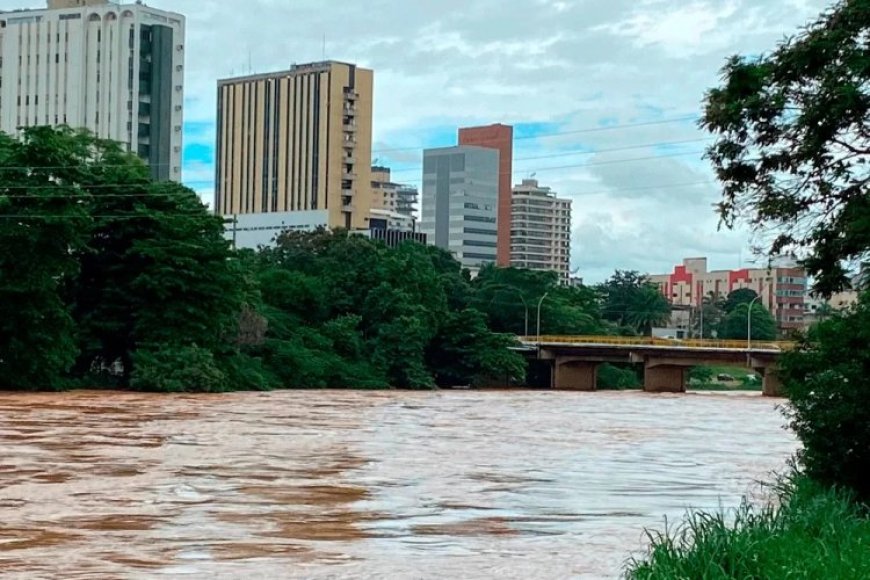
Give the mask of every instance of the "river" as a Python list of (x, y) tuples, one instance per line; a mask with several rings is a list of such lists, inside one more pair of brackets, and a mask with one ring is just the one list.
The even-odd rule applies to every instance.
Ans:
[(797, 446), (773, 400), (749, 394), (648, 395), (641, 393), (588, 393), (495, 391), (389, 392), (293, 391), (286, 392), (167, 396), (100, 392), (0, 395), (0, 574), (4, 578), (523, 578), (617, 578), (627, 557), (644, 545), (643, 529), (679, 520), (688, 508), (736, 507), (744, 493), (760, 494), (758, 482), (783, 467)]

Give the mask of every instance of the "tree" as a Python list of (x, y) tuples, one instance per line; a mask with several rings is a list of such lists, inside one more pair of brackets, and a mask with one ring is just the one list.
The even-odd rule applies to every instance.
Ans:
[(870, 459), (870, 375), (870, 294), (865, 293), (854, 310), (843, 316), (838, 316), (814, 326), (798, 349), (784, 357), (782, 363), (782, 376), (790, 401), (789, 414), (791, 426), (802, 442), (802, 449), (799, 453), (800, 462), (810, 477), (825, 484), (841, 486), (857, 493), (859, 498), (870, 505), (870, 481), (866, 474)]
[(692, 330), (694, 335), (706, 339), (713, 338), (717, 338), (722, 321), (726, 315), (725, 308), (725, 300), (715, 295), (712, 292), (702, 298), (702, 304), (697, 315), (692, 318)]
[[(724, 318), (720, 332), (720, 338), (728, 340), (747, 340), (749, 305), (743, 304), (738, 306)], [(757, 303), (752, 305), (751, 333), (752, 340), (767, 341), (776, 339), (776, 321), (770, 313), (763, 305)]]
[(846, 261), (864, 258), (870, 246), (870, 172), (867, 165), (870, 154), (870, 69), (867, 65), (867, 31), (870, 24), (870, 4), (865, 0), (842, 0), (801, 33), (782, 42), (772, 53), (758, 57), (732, 57), (723, 69), (723, 85), (708, 92), (702, 125), (718, 137), (707, 153), (725, 190), (719, 210), (723, 223), (729, 227), (742, 220), (754, 228), (774, 233), (765, 249), (772, 255), (794, 250), (804, 253), (802, 263), (816, 280), (815, 289), (825, 296), (849, 284)]
[(602, 297), (602, 316), (622, 327), (628, 327), (641, 334), (650, 335), (653, 327), (666, 324), (669, 320), (671, 315), (670, 305), (655, 285), (651, 283), (647, 277), (635, 271), (618, 271), (597, 289)]
[(73, 254), (84, 246), (90, 226), (90, 219), (86, 210), (87, 195), (77, 185), (67, 186), (64, 178), (91, 160), (91, 151), (81, 134), (68, 129), (55, 131), (45, 128), (25, 129), (19, 141), (0, 133), (0, 387), (22, 389), (56, 389), (64, 386), (64, 375), (74, 362), (77, 352), (73, 321), (69, 306), (63, 301), (62, 288), (78, 271), (78, 264)]
[(738, 306), (751, 303), (759, 298), (759, 296), (754, 290), (746, 288), (742, 288), (733, 291), (727, 296), (723, 306), (725, 313), (732, 313)]

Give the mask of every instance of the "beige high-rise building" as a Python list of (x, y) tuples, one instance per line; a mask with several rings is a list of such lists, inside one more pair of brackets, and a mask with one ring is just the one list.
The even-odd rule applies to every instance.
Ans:
[(512, 199), (511, 246), (511, 267), (557, 272), (563, 284), (569, 283), (570, 266), (571, 200), (558, 198), (549, 188), (540, 186), (536, 179), (524, 179), (520, 185), (514, 185)]
[(294, 66), (286, 71), (227, 79), (218, 82), (218, 99), (215, 206), (218, 213), (225, 215), (257, 213), (308, 211), (326, 212), (329, 228), (368, 229), (371, 200), (371, 175), (373, 72), (347, 63), (328, 61)]

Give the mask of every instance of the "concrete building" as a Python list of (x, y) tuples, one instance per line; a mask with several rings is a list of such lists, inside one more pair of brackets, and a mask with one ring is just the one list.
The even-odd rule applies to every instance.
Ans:
[(392, 182), (390, 168), (375, 165), (371, 169), (372, 180), (371, 184), (372, 190), (372, 210), (377, 209), (397, 212), (407, 216), (416, 216), (419, 194), (416, 187)]
[(118, 141), (149, 164), (155, 179), (181, 181), (185, 18), (179, 14), (154, 9), (141, 4), (110, 3), (106, 0), (48, 0), (47, 9), (21, 10), (0, 13), (0, 130), (15, 135), (21, 127), (66, 125), (90, 130), (102, 138)]
[(511, 186), (512, 180), (513, 142), (513, 127), (501, 124), (459, 129), (458, 142), (459, 146), (475, 146), (496, 149), (499, 153), (498, 192), (498, 232), (497, 265), (505, 267), (509, 266), (511, 261), (511, 231), (512, 197)]
[(372, 209), (370, 213), (370, 220), (369, 225), (370, 229), (383, 229), (406, 232), (414, 232), (417, 228), (416, 220), (413, 216), (409, 216), (395, 211), (380, 209)]
[(673, 306), (684, 306), (699, 307), (704, 296), (726, 297), (732, 291), (743, 288), (752, 289), (761, 296), (760, 302), (774, 315), (780, 332), (786, 333), (803, 328), (805, 304), (808, 291), (807, 273), (793, 264), (774, 265), (770, 268), (708, 271), (706, 258), (688, 258), (670, 274), (650, 276), (650, 280), (659, 286), (663, 294)]
[(570, 271), (571, 200), (561, 199), (550, 188), (540, 186), (537, 180), (526, 179), (513, 188), (511, 234), (511, 266), (526, 269), (557, 272), (562, 283), (569, 284)]
[(497, 150), (470, 146), (458, 146), (424, 151), (423, 192), (421, 230), (428, 237), (428, 243), (449, 251), (467, 268), (475, 272), (483, 265), (495, 263), (497, 258), (499, 182), (499, 154)]
[(860, 297), (860, 293), (855, 290), (845, 290), (834, 294), (828, 299), (810, 294), (807, 298), (804, 307), (804, 323), (807, 328), (830, 317), (836, 313), (846, 311), (858, 304)]
[(225, 239), (231, 241), (234, 248), (243, 249), (256, 249), (261, 246), (272, 246), (279, 235), (288, 231), (314, 231), (320, 228), (326, 228), (328, 224), (328, 212), (324, 210), (315, 211), (281, 212), (246, 214), (225, 217)]
[(215, 208), (224, 215), (266, 212), (327, 211), (329, 228), (367, 229), (371, 204), (371, 167), (373, 72), (347, 63), (328, 61), (292, 66), (289, 70), (222, 80), (218, 81), (218, 94)]

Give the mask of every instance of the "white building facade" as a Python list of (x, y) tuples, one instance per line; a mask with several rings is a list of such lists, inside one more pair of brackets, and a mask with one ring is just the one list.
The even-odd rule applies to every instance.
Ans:
[(558, 198), (550, 188), (540, 186), (536, 179), (524, 179), (521, 184), (514, 186), (512, 195), (511, 254), (511, 267), (543, 271), (552, 271), (558, 273), (560, 281), (568, 285), (570, 277), (571, 207), (571, 200)]
[(230, 215), (224, 215), (224, 238), (229, 241), (234, 249), (256, 249), (260, 247), (274, 247), (277, 237), (286, 232), (311, 232), (321, 228), (327, 228), (329, 215), (327, 210), (311, 210), (307, 211), (277, 212)]
[(181, 15), (150, 8), (142, 4), (121, 4), (100, 0), (49, 0), (47, 9), (0, 12), (0, 130), (15, 135), (23, 127), (64, 125), (89, 129), (99, 137), (118, 141), (129, 151), (138, 155), (151, 167), (152, 177), (161, 180), (181, 181), (185, 18)]

